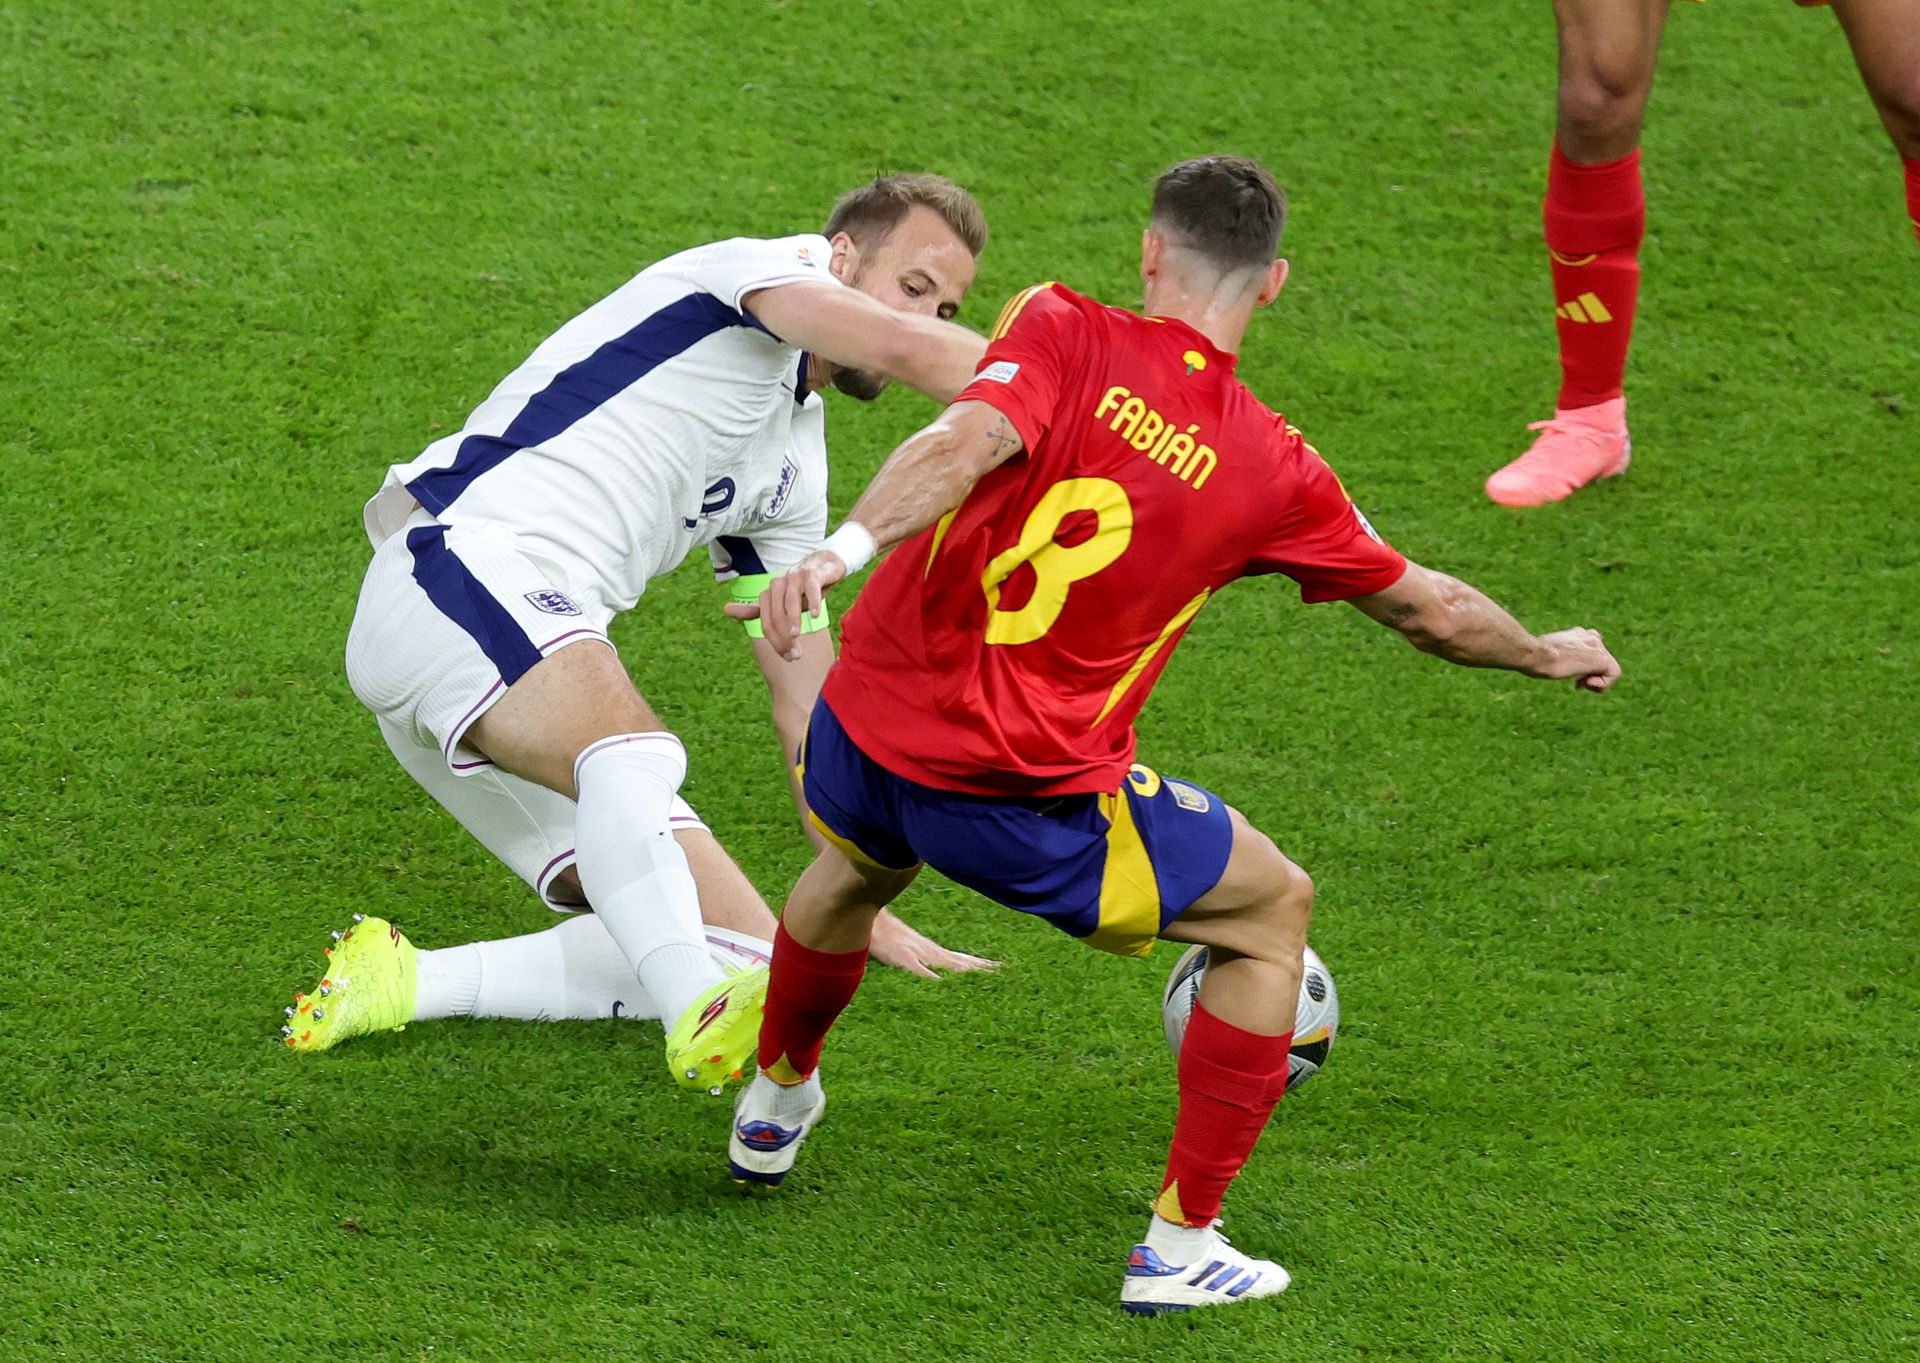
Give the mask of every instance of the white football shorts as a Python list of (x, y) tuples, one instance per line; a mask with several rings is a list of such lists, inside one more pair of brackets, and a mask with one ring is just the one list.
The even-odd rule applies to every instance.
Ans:
[(436, 749), (452, 772), (463, 775), (492, 768), (483, 755), (461, 744), (466, 730), (526, 671), (550, 652), (587, 638), (606, 642), (611, 614), (573, 594), (560, 569), (531, 556), (510, 533), (485, 527), (446, 527), (421, 508), (377, 549), (367, 571), (346, 646), (346, 673), (355, 693), (383, 722), (410, 735), (414, 743)]
[[(346, 647), (346, 673), (357, 696), (376, 714), (382, 734), (397, 760), (440, 805), (553, 908), (570, 912), (584, 906), (554, 896), (556, 879), (575, 861), (575, 803), (565, 796), (504, 771), (461, 742), (468, 727), (542, 656), (581, 639), (605, 640), (609, 617), (576, 600), (559, 570), (530, 556), (505, 532), (442, 526), (425, 510), (419, 510), (376, 550), (366, 575)], [(669, 821), (674, 831), (706, 827), (690, 806), (675, 795)]]

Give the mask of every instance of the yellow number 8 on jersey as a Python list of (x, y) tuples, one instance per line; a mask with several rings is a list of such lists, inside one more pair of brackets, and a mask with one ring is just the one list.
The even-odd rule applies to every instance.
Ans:
[[(1072, 585), (1105, 569), (1122, 555), (1130, 543), (1134, 521), (1133, 508), (1123, 486), (1109, 479), (1091, 477), (1062, 480), (1047, 490), (1026, 519), (1018, 543), (990, 560), (981, 579), (990, 610), (984, 638), (988, 644), (1023, 644), (1042, 638), (1058, 620)], [(1031, 564), (1037, 580), (1031, 598), (1018, 609), (1000, 610), (1001, 587), (1022, 562)], [(1067, 517), (1076, 512), (1092, 512), (1098, 520), (1092, 536), (1067, 547), (1054, 540)]]

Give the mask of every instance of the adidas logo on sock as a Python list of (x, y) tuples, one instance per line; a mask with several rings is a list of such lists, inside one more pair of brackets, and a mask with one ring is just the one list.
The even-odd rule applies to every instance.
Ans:
[(1556, 317), (1577, 323), (1603, 323), (1613, 321), (1613, 316), (1600, 299), (1590, 291), (1563, 303), (1555, 309)]

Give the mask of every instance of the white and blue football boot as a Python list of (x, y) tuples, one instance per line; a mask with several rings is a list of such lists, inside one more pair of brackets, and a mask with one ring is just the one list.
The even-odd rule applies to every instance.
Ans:
[[(1135, 1245), (1130, 1253), (1121, 1291), (1121, 1306), (1128, 1312), (1148, 1315), (1226, 1304), (1276, 1295), (1288, 1287), (1291, 1275), (1277, 1263), (1253, 1258), (1234, 1247), (1216, 1228), (1175, 1227), (1156, 1217), (1148, 1239), (1161, 1241), (1159, 1249), (1145, 1241)], [(1179, 1244), (1178, 1257), (1187, 1262), (1169, 1264), (1163, 1254), (1173, 1252), (1169, 1241)]]
[(825, 1096), (817, 1072), (799, 1084), (780, 1085), (761, 1072), (743, 1089), (737, 1099), (729, 1145), (729, 1165), (735, 1182), (778, 1186), (793, 1166), (801, 1144), (825, 1111)]

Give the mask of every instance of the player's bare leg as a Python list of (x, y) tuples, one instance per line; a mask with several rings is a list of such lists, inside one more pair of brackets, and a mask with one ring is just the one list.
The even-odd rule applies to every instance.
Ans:
[(906, 890), (918, 873), (919, 867), (896, 870), (853, 861), (835, 849), (821, 851), (798, 881), (781, 919), (786, 933), (810, 949), (833, 953), (864, 951), (872, 936), (874, 922), (880, 911)]
[(801, 1144), (824, 1112), (825, 1099), (816, 1070), (825, 1035), (855, 994), (863, 975), (876, 917), (914, 880), (918, 867), (898, 870), (853, 861), (836, 850), (821, 851), (797, 884), (777, 930), (759, 1049), (759, 1071), (738, 1098), (729, 1143), (729, 1166), (736, 1181), (778, 1186), (792, 1167)]
[(587, 898), (668, 1023), (667, 1061), (677, 1083), (696, 1088), (714, 1087), (739, 1066), (750, 1046), (764, 977), (754, 973), (728, 979), (707, 951), (694, 875), (670, 829), (668, 812), (687, 769), (684, 749), (643, 700), (613, 650), (598, 640), (585, 640), (559, 649), (533, 666), (469, 729), (466, 741), (505, 770), (575, 800), (578, 880)]
[(1563, 381), (1552, 417), (1529, 428), (1540, 432), (1526, 453), (1488, 477), (1486, 494), (1504, 506), (1533, 506), (1561, 500), (1589, 482), (1624, 472), (1630, 459), (1623, 381), (1638, 290), (1638, 250), (1645, 232), (1638, 144), (1670, 0), (1555, 0), (1559, 61), (1555, 136), (1543, 217), (1550, 262)]
[(1832, 0), (1832, 6), (1851, 46), (1868, 92), (1904, 165), (1907, 211), (1920, 238), (1920, 0)]
[(1161, 933), (1164, 939), (1207, 945), (1210, 963), (1179, 1056), (1180, 1105), (1163, 1186), (1145, 1237), (1132, 1250), (1122, 1288), (1123, 1307), (1147, 1314), (1274, 1295), (1288, 1286), (1288, 1273), (1274, 1262), (1252, 1258), (1228, 1243), (1215, 1227), (1226, 1189), (1241, 1168), (1284, 1091), (1313, 890), (1311, 879), (1236, 810), (1230, 810), (1234, 844), (1220, 882)]
[(1555, 11), (1559, 56), (1555, 136), (1566, 155), (1578, 164), (1593, 164), (1622, 158), (1638, 148), (1645, 110), (1653, 83), (1659, 47), (1672, 0), (1556, 0)]

